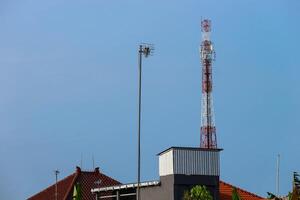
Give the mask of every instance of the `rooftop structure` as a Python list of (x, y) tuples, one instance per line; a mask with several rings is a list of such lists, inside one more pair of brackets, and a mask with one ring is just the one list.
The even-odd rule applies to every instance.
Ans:
[[(145, 182), (140, 185), (140, 196), (142, 200), (152, 200), (156, 199), (171, 200), (181, 200), (185, 191), (196, 185), (205, 185), (213, 196), (214, 200), (219, 200), (219, 176), (220, 172), (219, 159), (219, 153), (222, 149), (211, 149), (187, 147), (171, 147), (158, 154), (159, 160), (159, 180), (155, 181)], [(118, 186), (106, 187), (100, 187), (90, 190), (96, 195), (96, 199), (102, 199), (113, 198), (118, 199), (126, 197), (126, 200), (136, 200), (137, 190), (138, 183), (133, 184), (127, 184)], [(112, 194), (107, 195), (106, 191), (110, 191)]]

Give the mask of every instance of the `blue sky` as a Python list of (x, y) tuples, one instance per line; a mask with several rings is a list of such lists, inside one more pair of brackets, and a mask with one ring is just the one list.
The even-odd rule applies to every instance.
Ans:
[(186, 1), (102, 0), (53, 0), (49, 1), (33, 0), (0, 0), (0, 122), (0, 190), (1, 198), (16, 200), (26, 198), (55, 182), (53, 169), (60, 169), (60, 178), (74, 172), (82, 157), (84, 170), (92, 170), (92, 156), (101, 171), (125, 183), (136, 181), (137, 87), (137, 47), (140, 42), (155, 43), (155, 55), (144, 61), (143, 82), (142, 152), (142, 180), (158, 179), (157, 153), (170, 146), (199, 146), (200, 126), (201, 69), (198, 47), (201, 41), (200, 22), (202, 16), (212, 19), (212, 39), (215, 45), (217, 59), (213, 66), (214, 100), (218, 142), (218, 146), (224, 149), (221, 156), (221, 179), (263, 196), (268, 191), (275, 192), (276, 155), (281, 153), (281, 194), (286, 194), (291, 187), (291, 175), (293, 171), (300, 171), (300, 162), (297, 158), (300, 147), (299, 125), (300, 121), (299, 35), (300, 3), (296, 0), (277, 0), (211, 1), (193, 0)]

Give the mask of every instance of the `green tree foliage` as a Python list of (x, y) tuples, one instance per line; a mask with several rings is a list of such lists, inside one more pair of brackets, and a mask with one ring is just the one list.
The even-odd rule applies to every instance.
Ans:
[[(293, 185), (292, 192), (289, 192), (287, 196), (289, 200), (300, 200), (300, 180), (299, 176), (300, 177), (298, 173), (296, 172), (294, 172), (293, 175)], [(267, 191), (268, 196), (267, 197), (268, 199), (277, 200), (282, 200), (283, 198), (277, 196), (272, 193), (268, 192)]]
[(198, 186), (194, 186), (190, 191), (186, 191), (184, 194), (183, 200), (213, 200), (213, 198), (210, 193), (205, 186), (196, 185)]
[(289, 197), (290, 200), (300, 200), (300, 185), (299, 174), (296, 172), (294, 172), (293, 175), (293, 190)]
[(74, 184), (73, 196), (73, 200), (82, 200), (81, 187), (82, 186), (78, 183), (77, 182), (75, 186)]
[(185, 191), (184, 193), (183, 200), (192, 200), (190, 193), (190, 191)]
[(296, 172), (294, 172), (293, 175), (293, 188), (297, 190), (299, 194), (300, 190), (300, 185), (299, 174)]
[(236, 188), (234, 187), (232, 190), (232, 200), (242, 200), (239, 194), (238, 193)]

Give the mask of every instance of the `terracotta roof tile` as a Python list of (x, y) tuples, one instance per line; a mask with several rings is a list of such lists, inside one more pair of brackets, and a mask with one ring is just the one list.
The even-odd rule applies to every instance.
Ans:
[(257, 195), (244, 190), (240, 188), (234, 186), (230, 184), (226, 183), (222, 181), (220, 181), (219, 185), (220, 195), (220, 199), (223, 200), (232, 200), (232, 191), (234, 187), (237, 189), (238, 193), (240, 196), (242, 200), (260, 200), (264, 199), (264, 198)]

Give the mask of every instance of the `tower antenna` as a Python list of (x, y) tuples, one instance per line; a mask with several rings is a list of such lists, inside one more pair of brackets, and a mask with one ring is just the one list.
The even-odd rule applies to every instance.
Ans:
[(83, 169), (83, 154), (81, 152), (80, 163), (80, 168)]
[(55, 175), (55, 200), (58, 200), (58, 184), (57, 186), (58, 178), (58, 174), (60, 173), (59, 170), (56, 170), (54, 171)]
[(213, 44), (210, 39), (211, 27), (211, 22), (208, 18), (201, 21), (202, 41), (200, 48), (200, 54), (202, 66), (202, 95), (201, 110), (202, 108), (201, 117), (201, 126), (200, 147), (203, 148), (213, 149), (218, 147), (217, 146), (216, 129), (215, 124), (213, 104), (212, 91), (212, 63), (215, 59), (215, 52), (213, 46)]
[(277, 162), (276, 177), (276, 195), (279, 196), (279, 187), (280, 173), (280, 154), (278, 154), (277, 157)]
[(92, 163), (93, 171), (95, 168), (95, 164), (94, 155), (92, 155)]

